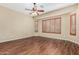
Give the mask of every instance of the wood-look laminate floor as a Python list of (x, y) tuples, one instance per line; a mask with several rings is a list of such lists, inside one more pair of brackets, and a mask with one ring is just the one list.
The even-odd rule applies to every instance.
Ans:
[(12, 41), (1, 43), (0, 44), (0, 54), (3, 55), (79, 55), (79, 45), (76, 44), (68, 41), (62, 40), (52, 39), (41, 37), (29, 37), (31, 38), (26, 38), (18, 40)]

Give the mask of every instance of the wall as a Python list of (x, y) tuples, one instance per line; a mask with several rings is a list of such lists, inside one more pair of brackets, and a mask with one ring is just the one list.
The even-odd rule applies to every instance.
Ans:
[[(35, 19), (39, 21), (38, 29), (39, 27), (38, 33), (35, 33), (36, 36), (42, 36), (44, 37), (55, 38), (64, 40), (68, 40), (79, 44), (79, 13), (78, 15), (79, 11), (79, 5), (77, 4), (67, 7), (54, 11), (48, 13), (35, 17)], [(56, 16), (59, 15), (61, 16), (61, 34), (47, 33), (42, 33), (42, 19), (46, 17), (52, 16)], [(76, 23), (76, 36), (74, 36), (70, 35), (70, 16), (72, 13), (76, 13), (77, 14)]]
[(33, 26), (34, 22), (33, 24), (33, 19), (29, 16), (28, 15), (17, 12), (4, 7), (0, 6), (0, 42), (9, 41), (11, 40), (23, 38), (32, 36), (34, 33), (34, 26), (33, 28), (34, 24)]

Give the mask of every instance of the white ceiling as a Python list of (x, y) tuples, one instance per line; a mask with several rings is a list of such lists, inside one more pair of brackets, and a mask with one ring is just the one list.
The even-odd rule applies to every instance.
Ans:
[[(33, 3), (0, 3), (0, 5), (4, 6), (5, 7), (9, 8), (16, 11), (24, 13), (30, 15), (29, 13), (31, 13), (31, 11), (26, 11), (25, 8), (31, 9), (33, 7)], [(38, 7), (39, 5), (43, 5), (43, 9), (45, 10), (45, 13), (51, 11), (64, 7), (71, 5), (73, 4), (71, 3), (37, 3)]]

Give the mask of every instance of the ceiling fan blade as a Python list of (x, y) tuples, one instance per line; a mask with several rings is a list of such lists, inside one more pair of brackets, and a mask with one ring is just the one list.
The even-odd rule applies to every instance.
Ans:
[(39, 12), (44, 12), (44, 10), (36, 10)]
[(31, 14), (33, 13), (28, 13)]
[(44, 6), (42, 5), (39, 6), (42, 8), (44, 8)]
[(25, 10), (31, 11), (33, 10), (29, 9), (25, 8)]

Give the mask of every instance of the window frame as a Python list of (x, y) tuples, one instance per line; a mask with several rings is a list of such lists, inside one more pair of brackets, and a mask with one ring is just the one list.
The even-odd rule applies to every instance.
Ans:
[[(74, 13), (70, 15), (70, 35), (76, 36), (76, 17), (76, 13)], [(72, 32), (73, 28), (72, 30), (72, 22), (73, 24), (72, 20), (74, 19), (71, 18), (75, 17), (74, 20), (75, 21), (74, 24), (75, 28), (74, 26), (75, 32), (73, 34)]]

